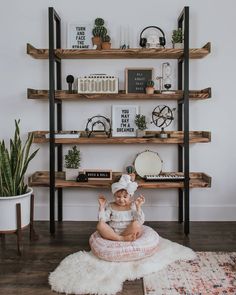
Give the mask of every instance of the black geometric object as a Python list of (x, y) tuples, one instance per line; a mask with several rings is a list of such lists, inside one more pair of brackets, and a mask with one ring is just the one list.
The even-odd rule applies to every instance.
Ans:
[(85, 174), (79, 174), (76, 180), (78, 182), (88, 182), (88, 176)]
[[(88, 119), (85, 130), (87, 134), (88, 138), (89, 137), (94, 133), (94, 134), (105, 133), (109, 138), (111, 135), (111, 131), (112, 131), (111, 127), (111, 123), (110, 119), (100, 115), (96, 115)], [(96, 128), (99, 127), (101, 128)]]
[(164, 105), (159, 105), (153, 110), (152, 115), (152, 122), (150, 123), (154, 123), (157, 127), (164, 128), (165, 128), (171, 124), (171, 123), (174, 119), (173, 112), (175, 109), (176, 108), (171, 109), (168, 106)]
[(72, 85), (74, 81), (74, 76), (73, 75), (69, 75), (66, 77), (66, 81), (68, 84), (68, 91), (71, 95), (72, 91)]

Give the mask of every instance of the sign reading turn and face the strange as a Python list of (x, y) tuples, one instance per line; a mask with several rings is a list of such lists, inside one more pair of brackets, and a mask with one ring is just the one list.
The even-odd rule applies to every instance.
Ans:
[(89, 24), (73, 24), (73, 23), (68, 25), (68, 42), (67, 47), (73, 49), (91, 49), (92, 47), (92, 40), (91, 42), (92, 34), (92, 26)]

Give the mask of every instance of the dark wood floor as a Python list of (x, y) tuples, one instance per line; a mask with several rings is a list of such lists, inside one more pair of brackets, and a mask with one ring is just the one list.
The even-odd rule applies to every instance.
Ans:
[[(7, 235), (4, 243), (0, 240), (0, 294), (13, 295), (30, 295), (49, 295), (56, 294), (51, 291), (47, 281), (49, 272), (53, 271), (63, 258), (72, 253), (82, 250), (89, 250), (88, 238), (95, 231), (96, 222), (65, 222), (57, 224), (57, 231), (54, 238), (49, 233), (49, 226), (48, 222), (35, 222), (35, 229), (39, 236), (39, 240), (35, 242), (30, 242), (28, 238), (29, 233), (27, 229), (24, 230), (23, 241), (23, 253), (21, 257), (17, 256), (16, 251), (16, 239), (15, 235)], [(190, 247), (197, 251), (236, 251), (236, 222), (191, 222), (191, 235), (187, 238), (183, 233), (182, 225), (175, 222), (146, 222), (146, 224), (152, 227), (163, 237)], [(143, 294), (142, 280), (138, 280), (131, 282), (125, 282), (123, 291), (119, 294), (139, 295)]]

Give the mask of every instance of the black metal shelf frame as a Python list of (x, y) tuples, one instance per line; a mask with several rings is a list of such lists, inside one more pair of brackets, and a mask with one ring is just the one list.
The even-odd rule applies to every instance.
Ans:
[[(55, 157), (56, 155), (55, 150), (57, 146), (57, 171), (63, 171), (62, 156), (62, 144), (55, 144), (55, 139), (54, 135), (55, 131), (55, 106), (56, 108), (56, 126), (57, 131), (62, 131), (62, 101), (57, 101), (55, 97), (55, 90), (61, 90), (62, 85), (61, 72), (61, 59), (55, 56), (55, 48), (61, 48), (61, 23), (60, 18), (53, 7), (49, 7), (48, 14), (49, 12), (49, 121), (50, 139), (49, 156), (50, 162), (49, 166), (50, 174), (50, 233), (55, 234), (55, 195), (56, 191), (55, 184), (55, 176), (56, 164)], [(187, 236), (189, 233), (189, 178), (190, 174), (189, 163), (189, 8), (185, 6), (178, 19), (178, 28), (182, 28), (184, 33), (184, 51), (183, 58), (178, 60), (178, 89), (184, 92), (183, 100), (179, 101), (178, 106), (178, 131), (184, 131), (184, 144), (178, 145), (178, 172), (184, 172), (185, 177), (183, 189), (179, 189), (179, 207), (178, 218), (180, 223), (184, 222), (184, 232)], [(58, 221), (63, 221), (63, 189), (59, 187), (57, 196), (58, 206)]]

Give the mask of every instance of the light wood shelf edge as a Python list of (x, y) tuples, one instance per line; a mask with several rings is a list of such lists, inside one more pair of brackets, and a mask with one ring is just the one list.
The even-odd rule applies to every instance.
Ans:
[[(113, 179), (109, 181), (102, 180), (85, 182), (67, 181), (65, 179), (64, 172), (56, 172), (55, 175), (56, 179), (55, 184), (56, 188), (89, 188), (91, 189), (96, 188), (109, 189), (112, 183), (118, 179), (122, 172), (113, 172)], [(183, 188), (184, 184), (183, 181), (179, 182), (146, 182), (138, 177), (136, 180), (138, 182), (139, 188), (146, 189), (154, 189), (158, 188), (162, 189), (179, 188)], [(200, 172), (190, 172), (190, 188), (206, 188), (211, 187), (211, 177), (204, 173)], [(49, 171), (38, 171), (29, 177), (28, 182), (29, 186), (36, 187), (49, 187)], [(177, 174), (182, 175), (184, 174), (179, 172)], [(164, 173), (168, 175), (168, 172)]]
[[(87, 138), (89, 137), (69, 138), (60, 138), (55, 139), (55, 144), (79, 144), (77, 145), (84, 144), (183, 144), (183, 131), (166, 131), (170, 137), (166, 139), (156, 138), (148, 138), (126, 137), (109, 137), (111, 138), (103, 137), (93, 137)], [(190, 131), (189, 133), (190, 143), (207, 143), (211, 141), (211, 131)], [(50, 131), (32, 131), (33, 135), (34, 135), (33, 142), (39, 144), (48, 143), (50, 139), (45, 137)], [(161, 131), (147, 131), (146, 134), (159, 134)], [(80, 131), (80, 132), (84, 134), (84, 131)]]

